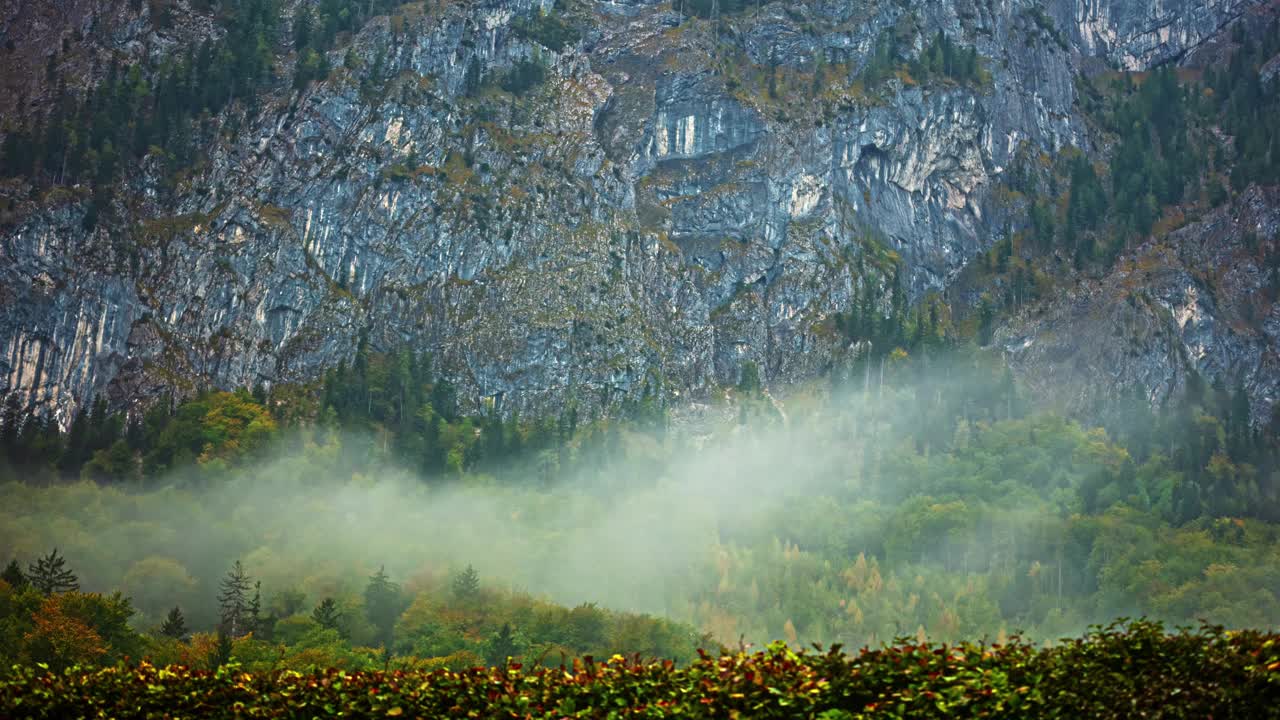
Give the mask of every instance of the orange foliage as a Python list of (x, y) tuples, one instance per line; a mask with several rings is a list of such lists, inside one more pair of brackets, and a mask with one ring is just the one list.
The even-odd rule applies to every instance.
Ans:
[(194, 633), (186, 643), (180, 643), (179, 650), (180, 664), (195, 668), (204, 668), (208, 663), (209, 659), (213, 654), (218, 642), (216, 634), (212, 633)]
[(65, 611), (63, 607), (63, 595), (54, 595), (45, 599), (40, 608), (32, 617), (35, 627), (24, 635), (27, 653), (33, 661), (46, 663), (56, 669), (93, 662), (106, 653), (107, 649), (102, 639), (94, 629)]

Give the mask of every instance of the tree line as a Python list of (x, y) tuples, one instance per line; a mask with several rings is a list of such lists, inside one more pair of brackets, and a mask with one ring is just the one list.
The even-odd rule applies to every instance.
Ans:
[[(112, 58), (101, 81), (78, 94), (59, 71), (56, 53), (50, 56), (46, 81), (53, 99), (46, 111), (4, 128), (5, 137), (0, 149), (0, 176), (26, 178), (38, 186), (87, 184), (93, 190), (83, 224), (90, 230), (109, 206), (116, 181), (124, 170), (143, 157), (153, 154), (162, 159), (171, 175), (200, 162), (203, 147), (220, 134), (236, 135), (240, 121), (233, 116), (223, 125), (216, 120), (229, 105), (239, 102), (251, 118), (256, 112), (260, 92), (278, 83), (275, 58), (291, 48), (280, 44), (281, 29), (289, 25), (295, 58), (294, 86), (299, 89), (329, 74), (327, 54), (342, 34), (355, 32), (373, 17), (401, 7), (403, 0), (322, 0), (315, 9), (303, 3), (290, 18), (277, 0), (200, 0), (193, 9), (210, 14), (223, 31), (218, 39), (207, 39), (177, 55), (162, 59), (158, 64), (121, 64)], [(379, 83), (383, 69), (375, 62), (361, 82)], [(354, 71), (360, 60), (350, 53), (345, 61)], [(169, 15), (157, 12), (152, 21), (164, 25)]]
[[(381, 568), (369, 576), (362, 592), (353, 596), (323, 596), (312, 606), (297, 588), (287, 588), (265, 599), (261, 581), (253, 578), (238, 559), (218, 582), (216, 626), (209, 628), (192, 627), (180, 606), (174, 605), (160, 622), (139, 633), (129, 624), (136, 613), (128, 596), (81, 591), (76, 576), (56, 549), (22, 569), (14, 559), (0, 575), (0, 655), (5, 673), (15, 663), (42, 663), (53, 669), (143, 660), (214, 669), (235, 661), (248, 670), (329, 668), (367, 669), (451, 667), (458, 670), (479, 665), (500, 665), (527, 657), (529, 663), (562, 662), (568, 657), (636, 650), (655, 656), (688, 661), (708, 639), (670, 622), (601, 610), (588, 603), (569, 610), (517, 594), (483, 588), (476, 570), (469, 565), (453, 574), (449, 582), (408, 592)], [(629, 646), (637, 629), (646, 641)]]
[[(781, 401), (766, 395), (759, 368), (744, 362), (737, 384), (725, 390), (738, 417), (697, 448), (666, 422), (659, 377), (628, 409), (632, 418), (603, 430), (583, 419), (565, 443), (513, 457), (506, 472), (473, 458), (448, 485), (395, 484), (396, 501), (429, 514), (402, 520), (431, 532), (399, 534), (395, 543), (406, 558), (451, 557), (449, 539), (470, 532), (477, 518), (430, 515), (429, 508), (473, 487), (472, 502), (502, 498), (486, 542), (537, 558), (553, 557), (581, 538), (579, 524), (596, 517), (654, 517), (654, 500), (704, 480), (681, 469), (681, 455), (708, 456), (698, 473), (733, 464), (742, 448), (777, 447), (760, 468), (734, 470), (738, 495), (761, 500), (658, 507), (666, 527), (637, 536), (628, 552), (667, 547), (671, 536), (705, 528), (705, 545), (680, 545), (681, 568), (653, 579), (651, 604), (723, 642), (783, 638), (857, 645), (919, 631), (945, 639), (1023, 628), (1038, 637), (1055, 637), (1116, 616), (1143, 614), (1182, 624), (1203, 616), (1230, 625), (1266, 625), (1280, 611), (1276, 501), (1280, 495), (1275, 436), (1251, 423), (1248, 396), (1238, 383), (1191, 381), (1185, 394), (1154, 410), (1136, 393), (1105, 413), (1107, 427), (1091, 427), (1038, 408), (1019, 389), (997, 354), (960, 342), (944, 352), (924, 342), (856, 361), (836, 378)], [(0, 544), (54, 543), (93, 564), (94, 587), (126, 587), (157, 625), (175, 603), (207, 631), (196, 643), (215, 647), (217, 624), (253, 629), (253, 639), (288, 644), (321, 627), (337, 634), (312, 637), (309, 653), (377, 666), (378, 655), (344, 648), (390, 647), (394, 655), (439, 658), (466, 651), (482, 658), (503, 623), (459, 630), (456, 599), (475, 584), (464, 571), (398, 582), (371, 567), (362, 588), (338, 592), (320, 575), (336, 551), (326, 530), (295, 526), (287, 542), (259, 531), (279, 518), (279, 495), (307, 505), (313, 523), (347, 523), (351, 499), (377, 493), (386, 462), (410, 468), (414, 457), (397, 454), (398, 393), (389, 356), (370, 352), (341, 376), (365, 378), (348, 394), (334, 381), (329, 402), (313, 401), (311, 432), (284, 438), (273, 463), (236, 461), (211, 446), (198, 470), (154, 488), (113, 482), (0, 486), (14, 519)], [(204, 543), (216, 543), (264, 568), (259, 590), (245, 563), (216, 603)], [(154, 550), (117, 557), (141, 532), (176, 538), (172, 557)], [(530, 616), (510, 611), (510, 642), (528, 648)], [(394, 596), (401, 626), (413, 615), (416, 630), (406, 636), (377, 609)], [(320, 413), (358, 423), (365, 432), (346, 434), (315, 420)], [(618, 646), (657, 642), (619, 626)], [(542, 467), (561, 461), (554, 484), (541, 482)], [(293, 582), (304, 584), (312, 601), (299, 605)], [(417, 587), (435, 588), (410, 614)], [(527, 561), (515, 559), (505, 572), (516, 580)], [(242, 654), (261, 647), (228, 637)], [(423, 383), (416, 401), (431, 397), (434, 383)], [(263, 617), (278, 618), (268, 631), (257, 626)], [(641, 562), (625, 566), (628, 573), (648, 572)], [(406, 362), (410, 378), (426, 364)]]
[(1260, 74), (1262, 65), (1280, 51), (1280, 23), (1273, 21), (1261, 34), (1247, 34), (1239, 23), (1232, 32), (1233, 49), (1226, 63), (1210, 65), (1197, 74), (1166, 64), (1144, 73), (1108, 73), (1081, 83), (1080, 106), (1104, 132), (1111, 151), (1108, 163), (1096, 165), (1081, 151), (1068, 148), (1041, 179), (1033, 168), (1041, 160), (1026, 154), (1015, 160), (1007, 174), (1006, 187), (1024, 197), (1028, 208), (1025, 229), (1019, 234), (1021, 250), (1040, 256), (1062, 253), (1079, 270), (1094, 267), (1108, 268), (1124, 251), (1172, 222), (1221, 206), (1251, 184), (1272, 185), (1280, 181), (1280, 147), (1276, 143), (1280, 105), (1280, 83), (1263, 84)]

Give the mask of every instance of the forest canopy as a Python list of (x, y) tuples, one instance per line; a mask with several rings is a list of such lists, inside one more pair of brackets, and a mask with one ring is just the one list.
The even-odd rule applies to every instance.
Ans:
[[(798, 389), (783, 399), (767, 395), (750, 365), (707, 421), (696, 422), (667, 406), (659, 377), (619, 418), (528, 418), (465, 414), (426, 356), (364, 350), (317, 386), (206, 394), (125, 419), (96, 404), (64, 435), (29, 417), (8, 437), (12, 477), (1, 489), (0, 541), (21, 574), (55, 547), (79, 589), (48, 593), (10, 581), (4, 590), (10, 660), (42, 658), (33, 618), (52, 617), (80, 641), (65, 662), (147, 655), (172, 661), (219, 653), (246, 662), (345, 667), (463, 665), (510, 655), (532, 661), (623, 651), (687, 661), (696, 647), (777, 640), (864, 645), (917, 634), (945, 641), (1020, 632), (1049, 640), (1119, 616), (1147, 616), (1185, 625), (1208, 619), (1233, 627), (1268, 627), (1280, 613), (1274, 434), (1255, 426), (1243, 391), (1193, 381), (1178, 401), (1157, 412), (1135, 397), (1116, 404), (1109, 427), (1094, 427), (1033, 407), (995, 355), (969, 348), (941, 351), (910, 327), (899, 335), (917, 341), (845, 369), (846, 383)], [(71, 615), (50, 596), (128, 618), (120, 650), (91, 614)]]

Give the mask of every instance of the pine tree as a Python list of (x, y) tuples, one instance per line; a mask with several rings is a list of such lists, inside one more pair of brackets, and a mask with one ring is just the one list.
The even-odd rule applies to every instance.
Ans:
[(304, 6), (295, 11), (293, 26), (294, 49), (300, 52), (311, 44), (313, 24), (313, 18), (310, 9)]
[(365, 606), (367, 618), (378, 630), (378, 639), (382, 642), (384, 647), (390, 647), (395, 622), (401, 610), (400, 603), (400, 589), (398, 585), (390, 581), (384, 567), (380, 567), (379, 571), (371, 576), (365, 591)]
[(254, 582), (254, 593), (248, 605), (246, 614), (247, 619), (245, 632), (260, 632), (263, 626), (263, 619), (261, 615), (261, 581), (259, 580)]
[(77, 576), (65, 567), (65, 558), (59, 556), (55, 547), (49, 555), (38, 559), (35, 563), (30, 564), (28, 568), (28, 579), (33, 586), (47, 596), (56, 593), (79, 590), (79, 586)]
[(332, 597), (325, 597), (313, 611), (311, 617), (317, 624), (326, 629), (340, 631), (341, 614), (337, 607), (336, 603)]
[(504, 665), (512, 657), (518, 653), (518, 647), (515, 640), (512, 629), (509, 623), (504, 623), (497, 634), (490, 640), (487, 654), (487, 659), (491, 665)]
[(13, 559), (0, 574), (0, 579), (7, 583), (10, 587), (16, 590), (24, 587), (28, 584), (28, 580), (26, 576), (22, 571), (16, 559)]
[(87, 408), (82, 405), (77, 411), (70, 426), (66, 440), (65, 451), (60, 460), (62, 470), (69, 473), (78, 473), (88, 456), (87, 442), (88, 444), (89, 422)]
[(475, 95), (479, 89), (481, 84), (482, 70), (478, 58), (473, 55), (469, 63), (464, 76), (463, 91), (466, 96), (471, 97)]
[(218, 598), (221, 618), (220, 631), (224, 631), (234, 637), (250, 632), (252, 628), (248, 627), (250, 604), (248, 593), (250, 586), (250, 579), (238, 559), (220, 585), (221, 589)]
[(3, 409), (0, 413), (0, 445), (8, 458), (14, 458), (18, 447), (18, 442), (22, 428), (24, 415), (18, 392), (9, 392), (4, 400)]
[(995, 309), (992, 305), (988, 297), (984, 294), (980, 300), (978, 310), (978, 321), (977, 338), (979, 346), (987, 346), (992, 342), (993, 336), (993, 328), (995, 317)]
[(176, 606), (170, 610), (159, 631), (164, 636), (179, 640), (184, 639), (188, 633), (185, 623), (185, 619), (179, 607)]
[(478, 574), (472, 565), (468, 564), (465, 569), (454, 578), (452, 588), (455, 599), (465, 602), (470, 602), (476, 600), (479, 594), (479, 581)]
[(1253, 445), (1252, 414), (1248, 393), (1241, 378), (1237, 379), (1236, 385), (1230, 396), (1230, 407), (1227, 419), (1227, 440), (1231, 457), (1238, 461), (1246, 461)]

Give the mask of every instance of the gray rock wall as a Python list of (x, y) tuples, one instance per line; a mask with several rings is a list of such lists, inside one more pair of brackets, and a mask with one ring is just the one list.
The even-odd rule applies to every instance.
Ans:
[[(542, 6), (525, 0), (490, 0), (469, 5), (428, 6), (368, 25), (351, 45), (366, 68), (382, 53), (392, 80), (374, 99), (361, 94), (357, 73), (341, 69), (345, 48), (334, 52), (332, 78), (300, 94), (276, 90), (254, 117), (222, 117), (241, 124), (239, 135), (209, 148), (210, 163), (168, 195), (153, 163), (128, 176), (111, 217), (90, 234), (80, 228), (87, 192), (60, 189), (32, 201), (17, 184), (2, 191), (18, 203), (17, 223), (0, 233), (0, 383), (63, 418), (96, 393), (124, 406), (171, 386), (182, 391), (310, 379), (349, 356), (362, 329), (383, 350), (408, 345), (435, 353), (470, 404), (494, 397), (504, 409), (554, 409), (570, 394), (587, 407), (613, 404), (659, 372), (671, 391), (694, 395), (735, 380), (743, 361), (757, 362), (768, 382), (797, 380), (822, 370), (844, 349), (827, 321), (868, 281), (885, 293), (882, 276), (855, 277), (850, 260), (870, 252), (867, 237), (902, 258), (910, 297), (943, 288), (1004, 230), (988, 220), (989, 192), (1019, 148), (1089, 147), (1088, 134), (1074, 108), (1073, 68), (1087, 55), (1135, 68), (1176, 56), (1218, 29), (1246, 2), (1053, 2), (1037, 17), (1034, 2), (932, 3), (919, 7), (918, 45), (939, 28), (978, 48), (993, 78), (988, 88), (893, 80), (871, 93), (850, 84), (872, 53), (880, 31), (907, 23), (901, 5), (830, 2), (788, 9), (772, 4), (733, 31), (748, 60), (804, 73), (819, 55), (849, 77), (820, 98), (769, 99), (726, 80), (735, 74), (717, 63), (715, 30), (706, 21), (681, 25), (666, 5), (587, 5), (591, 28), (580, 44), (557, 54), (515, 36), (511, 21)], [(519, 101), (488, 91), (466, 97), (466, 68), (477, 63), (489, 79), (533, 55), (551, 67), (551, 81)]]

